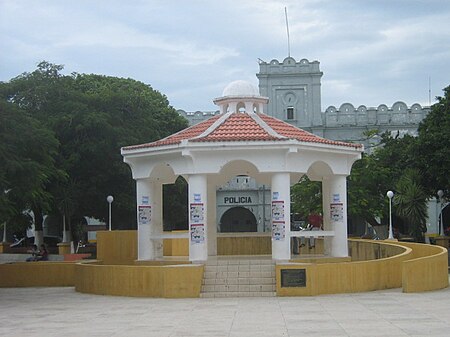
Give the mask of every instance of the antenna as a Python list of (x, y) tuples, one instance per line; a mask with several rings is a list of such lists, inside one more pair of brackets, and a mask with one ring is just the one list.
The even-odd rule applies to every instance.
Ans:
[(428, 91), (429, 97), (429, 106), (431, 106), (431, 76), (429, 76), (429, 87)]
[(290, 57), (290, 42), (289, 29), (288, 20), (287, 11), (287, 7), (285, 7), (285, 15), (286, 23), (287, 35), (288, 51), (288, 57)]

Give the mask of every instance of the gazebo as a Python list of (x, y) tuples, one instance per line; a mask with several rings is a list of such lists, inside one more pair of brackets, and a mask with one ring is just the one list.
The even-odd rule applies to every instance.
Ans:
[[(245, 81), (234, 81), (225, 88), (221, 97), (214, 100), (221, 113), (205, 121), (155, 142), (124, 147), (120, 149), (125, 161), (131, 168), (137, 189), (138, 237), (138, 260), (155, 260), (163, 257), (163, 238), (187, 237), (189, 241), (189, 261), (206, 261), (209, 256), (217, 256), (216, 189), (237, 175), (251, 176), (259, 183), (271, 186), (272, 259), (280, 261), (291, 259), (291, 236), (324, 236), (324, 254), (333, 257), (348, 257), (347, 230), (347, 192), (346, 179), (354, 162), (361, 157), (362, 145), (324, 139), (263, 113), (263, 105), (268, 103), (268, 98), (260, 96), (256, 87)], [(290, 187), (306, 174), (312, 180), (322, 182), (323, 206), (323, 231), (311, 232), (290, 232)], [(165, 234), (163, 230), (162, 185), (174, 183), (180, 175), (188, 182), (189, 233)]]

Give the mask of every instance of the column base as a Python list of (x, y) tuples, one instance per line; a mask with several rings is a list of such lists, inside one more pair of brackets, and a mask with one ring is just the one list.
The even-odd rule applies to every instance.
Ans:
[(72, 243), (68, 242), (57, 243), (58, 249), (58, 253), (59, 255), (70, 254), (71, 252), (71, 244)]
[(0, 253), (6, 253), (6, 252), (8, 249), (10, 245), (10, 243), (6, 242), (0, 242)]

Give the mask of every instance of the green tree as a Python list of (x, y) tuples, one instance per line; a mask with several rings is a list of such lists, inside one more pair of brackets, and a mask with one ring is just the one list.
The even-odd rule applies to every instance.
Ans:
[(423, 233), (426, 232), (427, 206), (427, 196), (420, 183), (420, 173), (416, 170), (411, 169), (406, 171), (398, 181), (395, 188), (396, 192), (393, 200), (395, 206), (394, 210), (397, 215), (404, 219), (407, 224), (409, 230), (409, 234), (414, 237), (416, 241), (420, 242), (424, 241)]
[[(380, 225), (377, 219), (382, 219), (385, 212), (385, 195), (391, 180), (390, 174), (390, 170), (381, 165), (375, 155), (369, 155), (363, 154), (362, 159), (354, 163), (351, 173), (347, 180), (348, 194), (348, 216), (362, 218), (366, 222), (374, 226)], [(365, 224), (361, 224), (363, 227)]]
[[(352, 168), (351, 174), (348, 178), (348, 212), (350, 216), (360, 218), (373, 226), (382, 225), (386, 225), (388, 218), (388, 200), (386, 197), (386, 191), (394, 189), (396, 183), (407, 169), (413, 167), (416, 163), (414, 154), (414, 150), (417, 143), (417, 138), (407, 135), (401, 137), (397, 133), (394, 137), (390, 133), (386, 132), (381, 135), (380, 145), (370, 154), (363, 154), (362, 159), (355, 162)], [(362, 222), (359, 226), (366, 226)]]
[(107, 219), (107, 204), (105, 200), (106, 196), (110, 194), (114, 196), (114, 206), (113, 228), (128, 228), (135, 225), (135, 188), (128, 166), (123, 163), (123, 159), (120, 153), (120, 148), (127, 145), (151, 142), (178, 131), (187, 126), (187, 122), (170, 106), (166, 97), (145, 84), (131, 79), (126, 79), (96, 75), (83, 75), (75, 74), (73, 77), (76, 89), (81, 91), (84, 96), (88, 111), (82, 111), (71, 115), (71, 121), (65, 121), (60, 125), (58, 134), (61, 141), (64, 161), (69, 164), (66, 169), (71, 178), (77, 181), (83, 196), (79, 200), (79, 209), (83, 214), (105, 220)]
[(450, 177), (448, 168), (450, 167), (450, 85), (444, 89), (444, 97), (437, 97), (438, 103), (433, 105), (430, 112), (424, 120), (420, 123), (418, 131), (417, 145), (412, 155), (416, 163), (415, 166), (420, 170), (422, 185), (430, 197), (436, 197), (436, 192), (441, 189), (445, 192), (445, 196), (450, 194)]
[(322, 194), (321, 183), (316, 181), (311, 181), (305, 174), (300, 180), (300, 181), (291, 187), (291, 212), (298, 214), (300, 218), (307, 219), (308, 215), (313, 214), (322, 214)]
[(76, 182), (72, 180), (69, 180), (64, 183), (57, 185), (53, 193), (55, 200), (56, 206), (61, 215), (63, 219), (63, 242), (71, 242), (71, 232), (72, 228), (71, 224), (73, 216), (77, 213), (78, 201), (80, 197), (78, 194), (79, 192), (79, 188)]
[[(52, 132), (47, 129), (37, 120), (27, 115), (15, 105), (4, 101), (0, 101), (0, 155), (2, 159), (0, 163), (0, 191), (9, 193), (0, 193), (0, 222), (7, 221), (11, 230), (23, 230), (24, 223), (22, 214), (24, 210), (38, 208), (49, 211), (53, 196), (46, 190), (47, 183), (56, 176), (57, 172), (55, 166), (54, 158), (58, 148), (58, 143)], [(18, 228), (14, 228), (15, 224), (14, 219), (20, 219)]]
[(188, 230), (188, 185), (184, 178), (180, 176), (177, 179), (174, 184), (168, 184), (163, 186), (163, 208), (164, 230), (181, 230), (179, 229)]
[[(105, 198), (110, 194), (115, 196), (113, 224), (113, 228), (129, 228), (135, 225), (135, 191), (129, 168), (123, 162), (120, 152), (122, 146), (154, 141), (185, 128), (188, 123), (170, 106), (166, 97), (145, 84), (134, 80), (97, 75), (76, 74), (62, 75), (63, 66), (44, 62), (38, 64), (37, 69), (30, 73), (24, 73), (8, 82), (0, 84), (0, 95), (4, 102), (13, 104), (28, 117), (39, 120), (49, 133), (54, 134), (60, 145), (57, 152), (51, 154), (55, 164), (53, 175), (48, 175), (42, 186), (42, 193), (51, 198), (30, 206), (35, 215), (36, 229), (42, 228), (42, 218), (43, 212), (57, 213), (67, 214), (67, 208), (61, 212), (61, 199), (67, 199), (66, 187), (69, 181), (76, 181), (77, 185), (71, 193), (75, 198), (74, 216), (91, 216), (103, 220), (107, 220), (108, 208)], [(0, 182), (5, 179), (0, 173)]]

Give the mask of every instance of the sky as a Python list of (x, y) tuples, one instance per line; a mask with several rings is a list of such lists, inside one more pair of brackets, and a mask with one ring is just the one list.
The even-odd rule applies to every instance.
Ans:
[(285, 9), (287, 8), (290, 38), (290, 55), (298, 61), (304, 58), (319, 62), (322, 72), (322, 111), (332, 104), (337, 107), (346, 102), (374, 107), (384, 103), (390, 106), (397, 101), (403, 101), (409, 106), (415, 103), (427, 105), (435, 102), (435, 97), (444, 95), (442, 89), (450, 84), (450, 0), (223, 0), (219, 1), (169, 0), (0, 0), (0, 81), (8, 81), (22, 73), (33, 71), (41, 60), (64, 65), (64, 73), (91, 73), (137, 79), (165, 94), (173, 107), (189, 111), (212, 111), (217, 109), (212, 100), (221, 96), (226, 85), (235, 80), (247, 80), (257, 86), (258, 58), (268, 62), (274, 59), (281, 61), (288, 56), (288, 50)]

